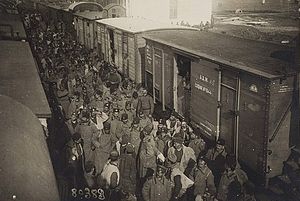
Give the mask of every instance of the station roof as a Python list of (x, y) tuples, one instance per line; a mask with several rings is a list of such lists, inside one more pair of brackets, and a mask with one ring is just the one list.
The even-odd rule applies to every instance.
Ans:
[[(27, 38), (25, 30), (21, 19), (19, 15), (17, 14), (4, 13), (0, 13), (0, 22), (1, 26), (5, 25), (9, 25), (11, 26), (13, 30), (13, 34), (16, 36), (17, 31), (19, 34), (20, 39), (25, 39)], [(4, 31), (3, 33), (3, 28), (0, 33), (0, 36), (11, 37), (11, 33), (6, 32)]]
[(175, 25), (169, 23), (165, 23), (159, 22), (152, 20), (143, 18), (125, 17), (121, 17), (119, 18), (109, 18), (96, 21), (103, 24), (104, 24), (112, 28), (116, 28), (121, 30), (124, 31), (132, 33), (139, 33), (149, 31), (162, 30), (173, 29), (180, 30), (178, 29), (183, 29), (198, 30), (194, 28), (193, 28)]
[(276, 54), (283, 54), (293, 52), (292, 48), (286, 46), (270, 43), (239, 38), (221, 34), (204, 31), (176, 30), (178, 31), (171, 30), (167, 31), (158, 31), (146, 33), (143, 35), (145, 39), (157, 42), (168, 46), (172, 48), (176, 51), (182, 52), (197, 58), (205, 58), (221, 65), (229, 66), (261, 76), (270, 79), (281, 77), (287, 74), (293, 74), (296, 72), (293, 68), (292, 63), (276, 57)]
[(83, 12), (78, 12), (73, 14), (76, 16), (77, 16), (90, 20), (94, 20), (101, 19), (103, 16), (103, 12), (97, 11), (85, 11)]
[(44, 90), (41, 83), (36, 64), (33, 57), (29, 44), (27, 42), (11, 41), (6, 41), (2, 40), (4, 41), (0, 41), (0, 45), (1, 49), (0, 54), (0, 94), (9, 96), (10, 97), (30, 108), (35, 115), (40, 118), (47, 118), (51, 116), (51, 112), (49, 106)]

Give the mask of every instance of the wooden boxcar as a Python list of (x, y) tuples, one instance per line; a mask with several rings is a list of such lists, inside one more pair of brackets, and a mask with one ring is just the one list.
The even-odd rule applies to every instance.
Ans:
[(160, 23), (155, 21), (149, 20), (142, 18), (128, 18), (122, 17), (120, 18), (113, 18), (98, 20), (97, 25), (98, 49), (99, 53), (106, 61), (115, 63), (115, 65), (119, 67), (119, 71), (132, 80), (138, 83), (142, 83), (142, 66), (144, 66), (145, 57), (145, 53), (144, 49), (145, 45), (145, 41), (142, 37), (142, 33), (149, 32), (155, 30), (166, 30), (171, 29), (175, 30), (186, 29), (192, 29), (194, 28), (182, 27), (165, 23)]
[(70, 3), (51, 3), (40, 2), (36, 3), (36, 9), (40, 12), (43, 17), (43, 18), (47, 25), (49, 25), (51, 29), (55, 29), (70, 33), (70, 34), (74, 34), (73, 19), (73, 13), (69, 11), (68, 7), (70, 6)]
[(74, 24), (76, 32), (78, 42), (83, 45), (87, 48), (92, 49), (95, 47), (95, 42), (97, 33), (96, 32), (96, 20), (101, 19), (103, 14), (103, 12), (97, 11), (86, 11), (82, 12), (74, 13)]
[[(34, 200), (45, 201), (56, 201), (60, 200), (55, 177), (51, 160), (44, 134), (41, 124), (33, 112), (27, 107), (10, 97), (0, 94), (0, 106), (1, 110), (0, 115), (0, 149), (2, 157), (0, 162), (1, 170), (0, 174), (1, 178), (0, 189), (1, 187), (0, 200), (17, 200), (30, 201)], [(11, 72), (15, 73), (16, 71)]]
[(51, 117), (51, 111), (39, 76), (37, 66), (35, 62), (29, 45), (27, 42), (11, 41), (0, 41), (0, 45), (1, 49), (0, 54), (0, 62), (1, 67), (0, 70), (0, 78), (1, 82), (0, 89), (0, 94), (8, 96), (23, 104), (29, 108), (39, 119), (44, 126), (47, 126), (47, 119)]
[(241, 163), (261, 179), (261, 183), (265, 183), (271, 177), (281, 174), (284, 161), (289, 157), (291, 147), (297, 143), (293, 138), (299, 138), (297, 130), (298, 126), (297, 113), (297, 100), (295, 96), (298, 89), (296, 73), (288, 57), (284, 58), (280, 55), (290, 55), (294, 50), (284, 46), (232, 37), (208, 32), (198, 32), (187, 30), (173, 31), (153, 32), (144, 35), (147, 42), (146, 50), (145, 83), (146, 87), (153, 90), (153, 96), (162, 103), (164, 107), (174, 108), (180, 115), (184, 116), (205, 136), (213, 140), (217, 138), (225, 138), (227, 151), (236, 154)]

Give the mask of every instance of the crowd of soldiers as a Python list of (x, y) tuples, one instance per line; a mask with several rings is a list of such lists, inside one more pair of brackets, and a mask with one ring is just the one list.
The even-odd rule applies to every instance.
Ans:
[(154, 117), (154, 103), (152, 98), (144, 88), (120, 74), (114, 64), (105, 62), (98, 57), (96, 51), (88, 50), (78, 43), (69, 35), (60, 31), (46, 23), (38, 12), (24, 15), (24, 23), (29, 33), (32, 47), (40, 65), (40, 74), (46, 93), (55, 97), (62, 119), (67, 126), (70, 137), (65, 146), (65, 174), (69, 176), (72, 188), (81, 188), (85, 186), (92, 188), (102, 188), (105, 192), (106, 200), (142, 200), (146, 201), (191, 200), (217, 200), (221, 201), (248, 200), (255, 200), (245, 173), (241, 168), (234, 155), (226, 152), (224, 140), (218, 139), (213, 147), (207, 147), (205, 142), (183, 118), (179, 119), (173, 111), (167, 118)]

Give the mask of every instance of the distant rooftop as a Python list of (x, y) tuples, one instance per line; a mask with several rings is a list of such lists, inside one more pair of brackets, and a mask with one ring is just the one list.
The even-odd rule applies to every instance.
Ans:
[(111, 27), (121, 29), (121, 30), (133, 33), (138, 33), (143, 32), (156, 30), (175, 29), (195, 30), (199, 30), (198, 29), (187, 27), (175, 25), (168, 23), (157, 22), (157, 21), (142, 18), (122, 17), (120, 18), (109, 18), (96, 21), (98, 22), (107, 25)]

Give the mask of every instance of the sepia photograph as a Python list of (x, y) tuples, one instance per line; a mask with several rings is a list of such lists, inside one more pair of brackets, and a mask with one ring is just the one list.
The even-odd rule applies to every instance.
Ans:
[(300, 0), (0, 0), (0, 201), (300, 201)]

